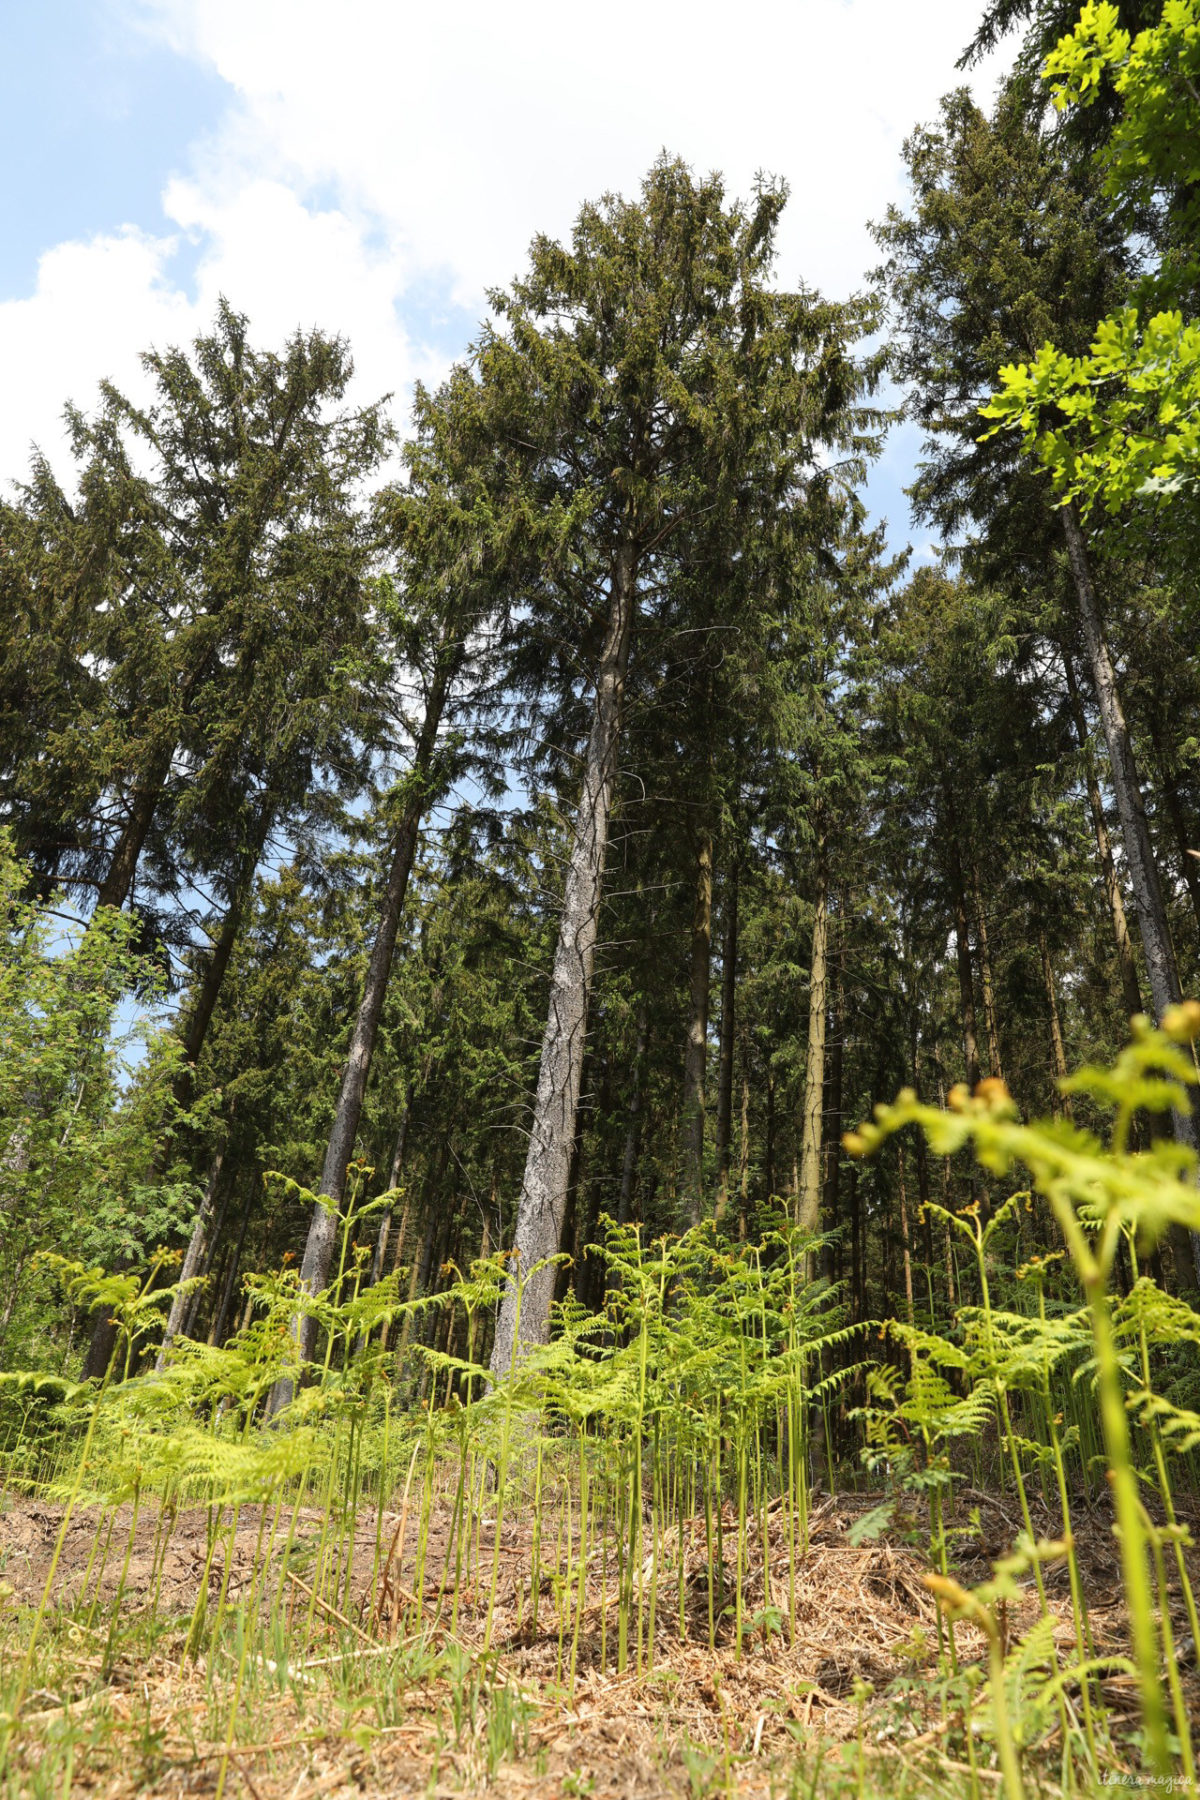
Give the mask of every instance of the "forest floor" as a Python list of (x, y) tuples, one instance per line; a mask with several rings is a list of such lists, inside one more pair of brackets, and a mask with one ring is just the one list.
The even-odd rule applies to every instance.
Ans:
[[(300, 1513), (286, 1569), (277, 1557), (268, 1583), (253, 1584), (263, 1545), (259, 1509), (242, 1509), (227, 1572), (223, 1550), (208, 1563), (210, 1607), (224, 1590), (228, 1609), (283, 1582), (290, 1608), (286, 1630), (198, 1661), (185, 1657), (186, 1629), (206, 1570), (209, 1519), (203, 1508), (177, 1515), (158, 1572), (159, 1517), (118, 1508), (98, 1583), (97, 1513), (73, 1514), (62, 1545), (33, 1675), (11, 1743), (6, 1793), (112, 1797), (247, 1794), (251, 1800), (310, 1800), (368, 1795), (626, 1796), (901, 1794), (957, 1795), (968, 1791), (961, 1708), (946, 1710), (937, 1672), (937, 1617), (923, 1578), (928, 1560), (900, 1537), (855, 1545), (847, 1534), (881, 1496), (851, 1495), (814, 1502), (808, 1554), (794, 1568), (795, 1639), (787, 1641), (793, 1597), (781, 1516), (769, 1530), (769, 1570), (751, 1569), (743, 1654), (735, 1654), (727, 1621), (710, 1650), (704, 1519), (684, 1532), (685, 1637), (678, 1630), (679, 1539), (665, 1539), (652, 1668), (616, 1674), (615, 1572), (590, 1561), (573, 1684), (569, 1665), (575, 1608), (561, 1640), (552, 1597), (533, 1631), (529, 1603), (533, 1549), (528, 1528), (504, 1523), (490, 1646), (486, 1640), (494, 1521), (483, 1518), (478, 1585), (464, 1572), (456, 1617), (440, 1584), (451, 1509), (435, 1511), (428, 1541), (420, 1628), (415, 1630), (414, 1543), (387, 1563), (401, 1514), (371, 1511), (357, 1519), (352, 1563), (336, 1608), (311, 1596), (323, 1514)], [(0, 1503), (0, 1658), (8, 1692), (45, 1587), (63, 1517), (60, 1507), (7, 1496)], [(1126, 1621), (1117, 1551), (1107, 1512), (1080, 1508), (1075, 1534), (1097, 1656), (1125, 1650)], [(959, 1490), (954, 1571), (967, 1584), (985, 1579), (1020, 1527), (1013, 1498)], [(1075, 1646), (1065, 1565), (1045, 1570), (1055, 1638), (1066, 1653)], [(1133, 1722), (1138, 1709), (1131, 1677), (1105, 1678), (1102, 1699), (1110, 1720)], [(1039, 1614), (1031, 1581), (1028, 1600), (1008, 1609), (1007, 1630), (1014, 1644)], [(1040, 1751), (1038, 1793), (1058, 1793), (1053, 1728)], [(959, 1662), (982, 1665), (984, 1642), (976, 1630), (956, 1627)], [(1185, 1672), (1189, 1706), (1200, 1717), (1200, 1679)], [(859, 1788), (859, 1754), (867, 1758), (867, 1790)], [(1034, 1527), (1053, 1536), (1050, 1513)], [(984, 1768), (982, 1791), (999, 1785)]]

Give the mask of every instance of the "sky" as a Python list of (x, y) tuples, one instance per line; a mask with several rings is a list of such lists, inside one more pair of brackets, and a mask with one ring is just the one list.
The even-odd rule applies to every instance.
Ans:
[[(184, 343), (209, 326), (220, 294), (250, 318), (253, 342), (276, 346), (298, 327), (337, 331), (352, 344), (357, 400), (391, 393), (402, 425), (413, 380), (434, 381), (471, 342), (491, 288), (520, 273), (533, 234), (567, 235), (579, 204), (608, 192), (631, 194), (664, 148), (745, 195), (760, 170), (790, 184), (777, 273), (840, 298), (862, 288), (875, 259), (867, 224), (905, 197), (901, 145), (914, 124), (934, 117), (939, 96), (965, 79), (954, 67), (976, 20), (972, 0), (740, 0), (610, 0), (598, 7), (556, 1), (268, 0), (0, 0), (0, 152), (10, 173), (0, 198), (0, 482), (22, 478), (35, 442), (65, 481), (71, 476), (61, 410), (68, 399), (88, 411), (103, 376), (138, 398), (140, 350)], [(918, 449), (912, 428), (900, 429), (871, 477), (869, 501), (899, 547), (911, 535), (903, 489)], [(1004, 55), (970, 74), (978, 98), (988, 102)]]

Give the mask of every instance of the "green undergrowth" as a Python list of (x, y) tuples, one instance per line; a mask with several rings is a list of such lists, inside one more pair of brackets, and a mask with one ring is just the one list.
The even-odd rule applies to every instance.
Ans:
[[(6, 1504), (48, 1530), (32, 1587), (5, 1571), (0, 1736), (8, 1792), (64, 1794), (120, 1740), (122, 1791), (154, 1790), (163, 1768), (212, 1761), (219, 1792), (248, 1755), (295, 1756), (332, 1742), (369, 1762), (415, 1730), (429, 1783), (487, 1784), (514, 1761), (552, 1776), (552, 1721), (620, 1681), (663, 1696), (662, 1780), (698, 1794), (759, 1785), (781, 1793), (1087, 1793), (1131, 1775), (1194, 1779), (1187, 1641), (1200, 1642), (1188, 1554), (1200, 1412), (1194, 1388), (1200, 1313), (1151, 1279), (1148, 1257), (1171, 1227), (1200, 1230), (1200, 1202), (1188, 1156), (1163, 1137), (1132, 1150), (1134, 1118), (1189, 1105), (1199, 1008), (1183, 1007), (1158, 1032), (1143, 1024), (1113, 1069), (1082, 1071), (1067, 1087), (1110, 1127), (1104, 1138), (1064, 1119), (1023, 1124), (1001, 1083), (954, 1091), (942, 1112), (905, 1093), (846, 1143), (868, 1156), (892, 1133), (915, 1126), (942, 1157), (969, 1150), (1009, 1198), (952, 1213), (928, 1203), (974, 1273), (973, 1300), (954, 1315), (851, 1325), (836, 1284), (810, 1275), (821, 1249), (782, 1219), (755, 1244), (729, 1244), (712, 1226), (648, 1243), (636, 1227), (608, 1229), (603, 1308), (560, 1307), (553, 1338), (493, 1384), (482, 1361), (486, 1325), (509, 1273), (502, 1255), (476, 1262), (434, 1299), (402, 1300), (398, 1277), (368, 1285), (364, 1226), (379, 1201), (347, 1203), (337, 1283), (313, 1300), (290, 1271), (250, 1277), (250, 1322), (222, 1348), (177, 1340), (154, 1366), (172, 1288), (165, 1256), (139, 1278), (54, 1263), (75, 1304), (112, 1310), (119, 1344), (103, 1383), (27, 1370), (2, 1377)], [(921, 1560), (929, 1601), (883, 1683), (805, 1673), (816, 1483), (834, 1491), (870, 1485), (878, 1503), (854, 1508), (850, 1544), (883, 1538)], [(1097, 1631), (1076, 1532), (1080, 1513), (1109, 1504), (1128, 1619), (1119, 1643)], [(1017, 1526), (983, 1582), (962, 1558), (979, 1522), (955, 1491), (990, 1481)], [(708, 1667), (709, 1738), (670, 1728), (672, 1694)], [(318, 1362), (300, 1365), (292, 1323), (299, 1308), (318, 1318)], [(282, 1380), (294, 1396), (268, 1423), (268, 1397)], [(191, 1586), (179, 1605), (181, 1545)]]

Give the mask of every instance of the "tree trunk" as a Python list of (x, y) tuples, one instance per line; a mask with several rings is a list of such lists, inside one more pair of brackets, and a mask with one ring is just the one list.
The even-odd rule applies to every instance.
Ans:
[[(957, 1304), (953, 1239), (949, 1221), (943, 1218), (944, 1249), (946, 1260), (948, 1321), (953, 1321)], [(952, 1180), (951, 1159), (947, 1155), (942, 1162), (942, 1207), (944, 1212), (951, 1212), (951, 1190)], [(943, 1111), (946, 1107), (946, 1094), (940, 1061), (935, 1052), (939, 1070), (938, 1087), (938, 1105)]]
[(197, 1324), (206, 1294), (210, 1289), (222, 1233), (225, 1225), (234, 1179), (229, 1159), (227, 1155), (220, 1187), (220, 1200), (212, 1226), (203, 1258), (198, 1270), (203, 1279), (197, 1286), (187, 1304), (178, 1328), (178, 1335), (182, 1337), (195, 1337)]
[[(319, 1192), (334, 1203), (332, 1210), (314, 1206), (300, 1272), (305, 1291), (315, 1295), (327, 1287), (338, 1228), (338, 1213), (353, 1152), (411, 870), (428, 799), (438, 732), (450, 685), (463, 656), (461, 645), (447, 646), (437, 661), (411, 770), (406, 780), (407, 794), (395, 840), (374, 941), (324, 1161)], [(303, 1357), (311, 1361), (316, 1333), (316, 1320), (299, 1314), (293, 1324)], [(271, 1397), (272, 1415), (291, 1398), (291, 1383), (282, 1380)]]
[(186, 1065), (175, 1085), (175, 1100), (180, 1107), (186, 1107), (191, 1099), (195, 1070), (254, 888), (255, 880), (267, 838), (274, 820), (274, 807), (263, 803), (253, 836), (242, 859), (219, 934), (210, 951), (199, 987), (196, 991), (182, 1033)]
[(632, 1216), (632, 1203), (640, 1140), (641, 1124), (643, 1067), (647, 1048), (648, 1026), (648, 1004), (644, 995), (640, 1000), (637, 1018), (635, 1045), (631, 1078), (631, 1089), (623, 1154), (617, 1218), (620, 1225), (628, 1224)]
[[(179, 1275), (180, 1284), (190, 1281), (199, 1274), (216, 1214), (217, 1197), (227, 1146), (223, 1141), (212, 1160), (204, 1194), (191, 1234)], [(161, 1345), (156, 1360), (156, 1371), (163, 1368), (171, 1344), (180, 1331), (185, 1313), (189, 1308), (191, 1294), (180, 1290), (173, 1298)]]
[(563, 1302), (570, 1290), (575, 1269), (575, 1257), (578, 1244), (579, 1224), (578, 1217), (580, 1193), (584, 1172), (584, 1134), (593, 1057), (586, 1051), (581, 1079), (581, 1097), (576, 1109), (576, 1125), (569, 1170), (566, 1202), (560, 1239), (556, 1248), (564, 1259), (555, 1267), (552, 1305)]
[(956, 958), (968, 1086), (973, 1090), (981, 1076), (969, 935), (969, 919), (959, 851), (957, 816), (948, 780), (943, 785), (947, 831), (947, 866), (955, 912)]
[[(410, 1197), (406, 1194), (401, 1212), (399, 1225), (395, 1238), (391, 1274), (398, 1276), (403, 1262), (412, 1210)], [(380, 1331), (380, 1350), (387, 1350), (391, 1327), (391, 1320), (385, 1320)]]
[[(915, 1326), (914, 1290), (911, 1245), (907, 1198), (905, 1148), (903, 1142), (898, 1145), (899, 1163), (898, 1194), (907, 1324), (911, 1327)], [(916, 1366), (916, 1355), (914, 1349), (912, 1356), (914, 1371)]]
[[(837, 1229), (840, 1220), (839, 1197), (843, 1095), (843, 1033), (841, 980), (834, 983), (834, 997), (830, 1012), (833, 1034), (827, 1050), (827, 1076), (825, 1102), (825, 1115), (828, 1125), (825, 1136), (824, 1163), (823, 1226), (828, 1233)], [(822, 1272), (831, 1283), (835, 1278), (834, 1246), (830, 1241), (822, 1252)], [(841, 1248), (839, 1240), (837, 1274), (840, 1279)]]
[(814, 913), (809, 988), (808, 1033), (802, 1123), (802, 1146), (797, 1199), (796, 1222), (802, 1231), (815, 1234), (819, 1231), (827, 1021), (827, 902), (825, 869), (819, 865)]
[(739, 1147), (739, 1199), (738, 1232), (739, 1242), (746, 1242), (749, 1234), (749, 1176), (750, 1154), (750, 1085), (748, 1076), (743, 1072), (741, 1100)]
[[(411, 1101), (407, 1094), (394, 1146), (385, 1193), (397, 1189), (402, 1171), (411, 1110)], [(370, 1278), (371, 1285), (377, 1284), (382, 1278), (393, 1214), (393, 1209), (390, 1205), (381, 1216)]]
[(247, 1231), (253, 1207), (253, 1199), (257, 1185), (257, 1174), (247, 1194), (237, 1241), (233, 1249), (219, 1305), (215, 1311), (207, 1342), (213, 1346), (221, 1344), (229, 1311), (234, 1293)]
[(693, 916), (691, 929), (688, 1033), (685, 1054), (683, 1107), (684, 1129), (684, 1201), (688, 1225), (698, 1225), (703, 1213), (705, 1098), (710, 978), (713, 869), (711, 834), (704, 830), (697, 845)]
[(1200, 861), (1196, 860), (1200, 853), (1188, 840), (1195, 835), (1188, 828), (1180, 796), (1178, 775), (1163, 774), (1162, 787), (1165, 808), (1175, 844), (1184, 881), (1187, 888), (1197, 926), (1200, 927)]
[[(1178, 973), (1131, 740), (1120, 699), (1115, 672), (1102, 627), (1083, 536), (1073, 502), (1061, 509), (1085, 645), (1092, 665), (1093, 680), (1108, 750), (1113, 786), (1147, 969), (1156, 1021), (1181, 998)], [(1193, 1111), (1173, 1114), (1176, 1137), (1195, 1152), (1200, 1152), (1200, 1135)], [(1192, 1262), (1200, 1279), (1200, 1233), (1191, 1233)]]
[(1104, 813), (1103, 803), (1090, 746), (1086, 722), (1072, 657), (1064, 650), (1062, 655), (1074, 726), (1084, 762), (1087, 793), (1107, 901), (1111, 915), (1125, 1010), (1130, 1017), (1144, 1011), (1139, 979), (1120, 886), (1116, 871)]
[(561, 1236), (579, 1096), (589, 993), (598, 925), (609, 816), (617, 776), (617, 752), (636, 603), (636, 556), (629, 539), (621, 544), (614, 564), (607, 628), (599, 666), (581, 796), (570, 850), (526, 1166), (517, 1210), (513, 1261), (499, 1310), (490, 1366), (494, 1375), (506, 1375), (521, 1345), (547, 1341), (554, 1282), (554, 1267), (534, 1268), (556, 1252)]
[(851, 1162), (848, 1173), (849, 1203), (851, 1226), (851, 1287), (853, 1318), (857, 1322), (865, 1318), (865, 1283), (861, 1202), (859, 1187), (859, 1166), (857, 1162)]
[(115, 847), (105, 878), (99, 885), (97, 905), (120, 909), (125, 903), (132, 887), (137, 865), (163, 789), (170, 771), (175, 746), (173, 742), (156, 754), (145, 773), (134, 785), (130, 810)]
[(981, 980), (987, 1036), (990, 1075), (998, 1079), (1004, 1078), (1002, 1065), (993, 973), (978, 865), (972, 861), (972, 885), (978, 936)]
[(915, 1153), (917, 1168), (918, 1194), (918, 1217), (922, 1225), (923, 1251), (932, 1326), (936, 1330), (936, 1324), (932, 1288), (932, 1273), (934, 1262), (932, 1216), (929, 1205), (930, 1199), (928, 1157), (928, 1147), (924, 1134), (918, 1133), (915, 1140)]
[(1161, 792), (1166, 819), (1197, 924), (1200, 925), (1200, 862), (1196, 848), (1188, 840), (1195, 835), (1188, 827), (1181, 796), (1178, 771), (1170, 768), (1170, 756), (1164, 736), (1160, 713), (1153, 708), (1147, 724), (1157, 766), (1158, 784)]
[(1108, 751), (1114, 793), (1149, 978), (1154, 1012), (1157, 1019), (1181, 997), (1159, 876), (1154, 857), (1131, 738), (1121, 704), (1114, 667), (1102, 628), (1084, 540), (1073, 503), (1061, 509), (1082, 629)]
[(432, 1291), (434, 1274), (437, 1264), (439, 1220), (449, 1217), (450, 1209), (442, 1203), (442, 1192), (450, 1162), (451, 1144), (448, 1134), (441, 1142), (436, 1162), (431, 1168), (427, 1179), (424, 1212), (426, 1221), (421, 1253), (417, 1266), (418, 1282), (417, 1293), (426, 1294)]
[(731, 1151), (736, 1008), (739, 884), (739, 861), (736, 853), (731, 861), (725, 887), (722, 951), (722, 971), (716, 1131), (716, 1156), (718, 1181), (717, 1218), (721, 1217), (727, 1205)]
[(764, 1166), (763, 1170), (765, 1198), (768, 1203), (775, 1197), (776, 1183), (775, 1179), (776, 1117), (774, 1067), (768, 1058), (766, 1074), (766, 1101), (764, 1127)]
[(1072, 1111), (1070, 1098), (1061, 1094), (1057, 1083), (1066, 1078), (1068, 1072), (1052, 962), (1047, 938), (1044, 928), (1039, 926), (1038, 937), (1041, 966), (1049, 1013), (1053, 1069), (1056, 1080), (1053, 1088), (1055, 1113), (1063, 1111), (1070, 1118)]

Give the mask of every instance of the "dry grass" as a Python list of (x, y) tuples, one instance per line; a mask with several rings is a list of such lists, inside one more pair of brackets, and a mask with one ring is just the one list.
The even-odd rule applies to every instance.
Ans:
[[(324, 1528), (320, 1513), (301, 1514), (292, 1559), (285, 1671), (257, 1648), (244, 1675), (228, 1760), (225, 1752), (238, 1658), (222, 1644), (208, 1664), (184, 1659), (185, 1627), (205, 1565), (208, 1520), (201, 1509), (175, 1518), (155, 1593), (156, 1515), (139, 1518), (122, 1592), (115, 1655), (108, 1642), (131, 1513), (119, 1508), (101, 1581), (86, 1595), (81, 1588), (98, 1521), (82, 1511), (68, 1527), (45, 1637), (43, 1684), (28, 1695), (10, 1755), (11, 1793), (66, 1792), (39, 1779), (51, 1766), (78, 1791), (111, 1799), (244, 1792), (256, 1800), (313, 1800), (313, 1796), (469, 1793), (670, 1795), (720, 1791), (785, 1796), (822, 1757), (817, 1793), (836, 1793), (841, 1770), (853, 1791), (861, 1709), (871, 1759), (888, 1767), (882, 1791), (936, 1792), (961, 1790), (961, 1709), (944, 1711), (936, 1682), (937, 1621), (920, 1554), (899, 1541), (852, 1545), (846, 1534), (870, 1498), (823, 1499), (812, 1514), (810, 1552), (795, 1570), (795, 1640), (763, 1620), (736, 1654), (727, 1622), (709, 1649), (703, 1521), (683, 1528), (687, 1634), (678, 1631), (678, 1539), (664, 1540), (653, 1666), (615, 1674), (615, 1580), (606, 1587), (600, 1553), (590, 1561), (576, 1682), (571, 1692), (552, 1599), (545, 1591), (538, 1630), (531, 1628), (531, 1534), (514, 1523), (505, 1529), (491, 1651), (484, 1650), (487, 1590), (464, 1583), (453, 1635), (448, 1597), (438, 1595), (450, 1510), (434, 1509), (418, 1623), (413, 1543), (386, 1568), (376, 1566), (377, 1531), (386, 1547), (396, 1537), (399, 1513), (362, 1515), (355, 1527), (354, 1572), (341, 1607), (311, 1600), (303, 1569)], [(51, 1504), (16, 1502), (0, 1519), (0, 1557), (8, 1589), (5, 1661), (20, 1651), (21, 1622), (40, 1599), (62, 1514)], [(1111, 1531), (1101, 1515), (1083, 1519), (1077, 1541), (1100, 1652), (1124, 1648), (1126, 1627)], [(785, 1622), (791, 1613), (782, 1519), (766, 1586), (757, 1543), (748, 1580), (748, 1618), (773, 1605)], [(241, 1515), (229, 1570), (228, 1605), (249, 1595), (261, 1521), (252, 1508)], [(977, 1496), (982, 1533), (962, 1540), (961, 1567), (971, 1577), (1005, 1524), (1003, 1501)], [(1064, 1653), (1073, 1645), (1068, 1592), (1052, 1583), (1050, 1602)], [(1135, 1714), (1131, 1681), (1105, 1682), (1110, 1712)], [(1006, 1622), (1014, 1642), (1039, 1614), (1033, 1590)], [(959, 1625), (958, 1654), (966, 1665), (983, 1657), (983, 1640)], [(226, 1574), (220, 1554), (208, 1575), (214, 1601)]]

